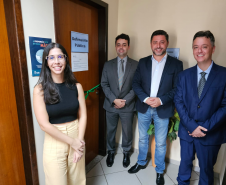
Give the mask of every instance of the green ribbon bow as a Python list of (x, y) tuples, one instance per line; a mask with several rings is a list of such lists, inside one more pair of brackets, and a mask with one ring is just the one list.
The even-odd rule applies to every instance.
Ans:
[(89, 94), (90, 93), (96, 91), (94, 90), (100, 86), (100, 84), (98, 84), (98, 85), (87, 91), (84, 91), (85, 95), (85, 100), (88, 98)]

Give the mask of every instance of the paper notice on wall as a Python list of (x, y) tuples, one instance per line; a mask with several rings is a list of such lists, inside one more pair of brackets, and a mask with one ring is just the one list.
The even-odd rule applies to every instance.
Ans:
[(83, 71), (88, 71), (88, 53), (71, 53), (71, 60), (72, 72)]

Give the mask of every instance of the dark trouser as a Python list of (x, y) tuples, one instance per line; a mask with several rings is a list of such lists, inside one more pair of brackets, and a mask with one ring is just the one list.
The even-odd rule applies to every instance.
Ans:
[(197, 157), (199, 161), (200, 171), (200, 176), (199, 185), (213, 185), (214, 183), (214, 177), (213, 166), (215, 165), (217, 158), (218, 153), (221, 146), (222, 145), (212, 145), (214, 146), (207, 145), (203, 145), (196, 139), (192, 142), (188, 142), (184, 140), (180, 139), (181, 151), (181, 160), (179, 169), (179, 173), (177, 179), (179, 185), (188, 185), (190, 184), (190, 180), (193, 164), (194, 163), (192, 163), (195, 158), (195, 152), (197, 155)]
[(119, 119), (120, 117), (122, 128), (122, 144), (123, 152), (129, 152), (132, 146), (133, 134), (133, 122), (134, 112), (130, 112), (128, 113), (122, 112), (118, 113), (110, 112), (106, 111), (107, 129), (107, 150), (110, 151), (115, 152), (115, 137), (117, 129), (117, 127)]

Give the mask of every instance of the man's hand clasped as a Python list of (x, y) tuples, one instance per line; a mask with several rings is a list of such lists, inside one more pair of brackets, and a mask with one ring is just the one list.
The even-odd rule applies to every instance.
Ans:
[(201, 126), (198, 126), (192, 133), (188, 132), (190, 136), (195, 137), (204, 137), (206, 134), (202, 132), (202, 130), (205, 131), (207, 131), (207, 129)]
[(124, 107), (125, 105), (126, 100), (120, 99), (115, 99), (114, 102), (115, 105), (113, 106), (117, 109), (119, 109)]
[(160, 98), (156, 97), (149, 97), (145, 102), (145, 103), (154, 108), (159, 107), (161, 104)]

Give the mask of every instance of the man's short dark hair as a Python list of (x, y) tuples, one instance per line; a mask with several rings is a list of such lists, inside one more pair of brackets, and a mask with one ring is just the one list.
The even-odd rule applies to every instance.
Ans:
[(128, 41), (128, 47), (130, 44), (130, 39), (129, 35), (123, 33), (119, 35), (118, 35), (115, 40), (115, 46), (117, 41), (117, 40), (122, 39), (124, 39)]
[(169, 36), (166, 31), (162, 30), (157, 30), (153, 32), (151, 36), (150, 42), (151, 42), (154, 36), (160, 35), (164, 35), (168, 43), (169, 41), (168, 42)]
[(195, 34), (193, 38), (193, 43), (194, 41), (197, 37), (204, 37), (209, 38), (212, 46), (214, 47), (215, 45), (215, 39), (213, 34), (208, 30), (206, 31), (200, 31)]

